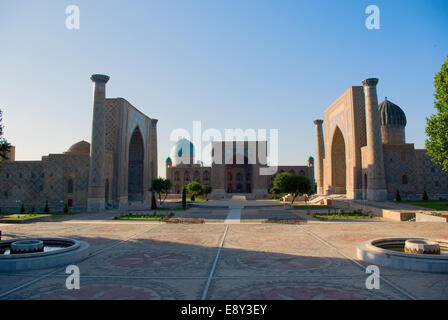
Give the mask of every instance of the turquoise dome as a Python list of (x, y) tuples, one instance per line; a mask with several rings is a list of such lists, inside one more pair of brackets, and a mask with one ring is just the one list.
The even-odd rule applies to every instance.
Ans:
[(379, 108), (381, 123), (382, 126), (387, 126), (391, 125), (396, 126), (406, 126), (407, 122), (406, 116), (403, 110), (398, 106), (386, 98), (384, 101), (379, 104)]
[(175, 165), (182, 164), (193, 164), (194, 162), (194, 147), (192, 143), (188, 140), (184, 138), (181, 138), (183, 139), (178, 140), (171, 150), (171, 154), (170, 157)]

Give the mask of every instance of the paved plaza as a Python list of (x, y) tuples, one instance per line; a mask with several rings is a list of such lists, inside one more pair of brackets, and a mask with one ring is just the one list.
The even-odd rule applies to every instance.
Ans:
[(364, 269), (366, 264), (356, 259), (356, 244), (366, 240), (381, 237), (423, 237), (448, 239), (448, 223), (389, 222), (384, 221), (324, 222), (309, 219), (306, 224), (294, 225), (281, 225), (260, 222), (268, 217), (308, 218), (305, 211), (287, 209), (272, 202), (234, 200), (230, 201), (211, 201), (181, 214), (188, 216), (213, 217), (204, 224), (169, 224), (154, 222), (112, 220), (115, 213), (91, 214), (79, 214), (55, 222), (38, 222), (27, 224), (0, 224), (4, 240), (25, 237), (68, 237), (86, 241), (91, 245), (90, 256), (78, 264), (81, 275), (80, 290), (67, 290), (65, 286), (66, 276), (64, 267), (24, 272), (0, 273), (0, 299), (238, 299), (446, 299), (448, 295), (448, 275), (404, 271), (381, 267), (381, 281), (379, 290), (367, 290), (365, 284), (367, 276)]

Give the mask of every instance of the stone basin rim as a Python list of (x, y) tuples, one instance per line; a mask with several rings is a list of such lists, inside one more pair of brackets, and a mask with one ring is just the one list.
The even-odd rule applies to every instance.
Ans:
[(400, 252), (379, 247), (375, 245), (379, 244), (394, 243), (401, 243), (405, 244), (406, 240), (423, 240), (437, 242), (441, 248), (448, 248), (448, 240), (442, 239), (437, 239), (421, 238), (412, 237), (408, 238), (377, 238), (363, 242), (357, 245), (358, 249), (366, 250), (393, 256), (398, 256), (406, 258), (416, 258), (424, 260), (442, 260), (440, 261), (448, 263), (448, 254), (423, 254)]
[(62, 242), (69, 245), (67, 247), (52, 251), (42, 252), (38, 252), (21, 254), (5, 255), (0, 255), (0, 260), (13, 259), (23, 259), (32, 258), (55, 255), (75, 250), (80, 247), (81, 243), (80, 241), (74, 239), (64, 238), (47, 238), (41, 237), (43, 238), (24, 238), (4, 240), (0, 240), (0, 246), (9, 245), (13, 243), (18, 241), (31, 240), (38, 240), (43, 241), (44, 245), (58, 242)]

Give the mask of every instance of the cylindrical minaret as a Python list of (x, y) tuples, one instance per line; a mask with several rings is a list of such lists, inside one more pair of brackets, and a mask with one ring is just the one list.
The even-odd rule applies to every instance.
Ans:
[(90, 77), (93, 83), (93, 118), (92, 127), (91, 152), (88, 195), (87, 208), (88, 212), (99, 212), (104, 210), (105, 196), (104, 166), (105, 164), (105, 118), (106, 96), (106, 85), (110, 76), (95, 74)]
[(316, 126), (316, 176), (317, 190), (317, 194), (324, 195), (324, 173), (323, 160), (325, 156), (324, 145), (323, 129), (322, 128), (323, 120), (315, 120), (314, 123)]
[(381, 130), (380, 114), (378, 108), (378, 104), (376, 86), (378, 82), (378, 78), (370, 78), (362, 81), (364, 87), (365, 99), (366, 127), (367, 153), (367, 200), (376, 201), (383, 201), (387, 200), (387, 192), (385, 176), (382, 139)]

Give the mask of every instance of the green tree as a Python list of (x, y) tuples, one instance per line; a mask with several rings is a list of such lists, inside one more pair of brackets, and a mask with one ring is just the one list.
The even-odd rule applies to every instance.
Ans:
[(8, 160), (8, 152), (10, 151), (11, 147), (11, 146), (3, 136), (3, 131), (4, 127), (2, 124), (2, 112), (0, 109), (0, 166), (3, 160)]
[(24, 203), (22, 203), (20, 211), (20, 213), (23, 213), (21, 214), (25, 213), (25, 208), (23, 204)]
[(187, 196), (187, 192), (185, 186), (182, 191), (182, 206), (184, 210), (186, 210), (187, 204), (186, 200)]
[(429, 201), (429, 197), (425, 189), (424, 192), (422, 196), (422, 200), (425, 201)]
[(445, 61), (442, 65), (440, 71), (435, 75), (434, 82), (435, 92), (434, 96), (435, 98), (434, 105), (437, 111), (435, 114), (427, 118), (427, 125), (426, 129), (427, 139), (425, 143), (428, 155), (430, 155), (433, 161), (441, 166), (443, 170), (448, 171), (448, 55)]
[(402, 201), (401, 196), (399, 190), (397, 190), (396, 193), (396, 202), (401, 202)]
[(273, 194), (279, 194), (283, 192), (282, 189), (283, 181), (289, 176), (287, 175), (292, 175), (288, 173), (280, 173), (276, 175), (273, 182), (273, 186), (270, 191)]
[(207, 202), (208, 200), (208, 196), (211, 192), (212, 190), (211, 186), (210, 186), (206, 184), (202, 185), (202, 194), (205, 195)]
[(278, 174), (274, 180), (274, 187), (279, 189), (283, 193), (289, 193), (293, 196), (291, 204), (293, 204), (295, 200), (299, 194), (308, 194), (312, 189), (311, 181), (306, 177), (302, 175), (295, 175), (288, 173), (282, 173)]
[(50, 213), (49, 205), (48, 204), (48, 200), (47, 200), (45, 205), (44, 212), (45, 213)]
[(150, 191), (152, 191), (158, 194), (159, 198), (160, 206), (165, 201), (172, 187), (172, 182), (168, 179), (161, 178), (157, 178), (152, 181), (152, 183)]
[(185, 187), (187, 191), (191, 196), (191, 201), (195, 201), (195, 198), (203, 193), (203, 189), (201, 184), (197, 181), (194, 181), (190, 183)]

